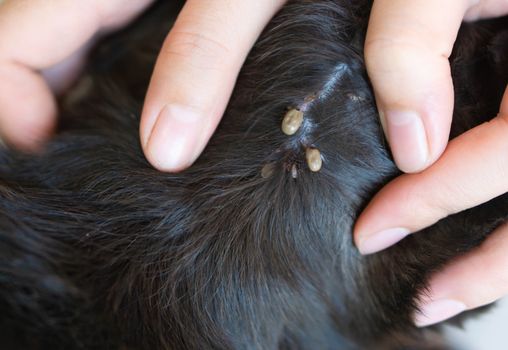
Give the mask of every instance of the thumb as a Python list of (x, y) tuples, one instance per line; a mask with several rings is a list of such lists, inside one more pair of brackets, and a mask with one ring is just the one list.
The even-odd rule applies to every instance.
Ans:
[(366, 64), (374, 89), (383, 127), (387, 136), (394, 158), (399, 168), (405, 172), (419, 172), (437, 160), (445, 148), (448, 140), (453, 108), (453, 88), (448, 60), (462, 20), (472, 1), (466, 0), (451, 1), (431, 0), (376, 0), (372, 9), (365, 47)]
[(146, 98), (141, 120), (140, 133), (142, 147), (147, 158), (153, 166), (162, 171), (179, 171), (191, 165), (203, 150), (222, 116), (234, 86), (239, 71), (250, 49), (266, 24), (285, 1), (281, 0), (236, 1), (226, 0), (205, 1), (197, 0), (188, 0), (166, 40), (158, 59)]

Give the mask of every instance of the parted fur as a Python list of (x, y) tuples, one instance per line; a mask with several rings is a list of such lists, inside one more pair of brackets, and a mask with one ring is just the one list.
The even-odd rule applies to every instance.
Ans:
[[(89, 67), (76, 87), (63, 99), (60, 130), (41, 154), (29, 155), (6, 149), (0, 151), (0, 341), (4, 349), (442, 349), (436, 329), (419, 330), (411, 324), (417, 294), (424, 293), (429, 275), (455, 257), (475, 247), (508, 216), (508, 196), (502, 196), (486, 204), (449, 217), (381, 253), (362, 257), (351, 242), (354, 220), (372, 195), (398, 173), (387, 149), (364, 65), (362, 49), (371, 1), (325, 0), (290, 0), (268, 26), (247, 59), (223, 120), (200, 159), (190, 169), (178, 174), (164, 174), (153, 169), (144, 158), (138, 140), (139, 115), (151, 70), (161, 43), (180, 7), (176, 1), (162, 1), (126, 31), (104, 40), (93, 53)], [(507, 19), (463, 25), (451, 60), (456, 96), (452, 135), (457, 135), (495, 115), (508, 77)], [(281, 132), (281, 120), (290, 107), (305, 109), (304, 120), (298, 132), (290, 136)], [(317, 172), (309, 171), (304, 154), (308, 147), (320, 149), (323, 167)]]

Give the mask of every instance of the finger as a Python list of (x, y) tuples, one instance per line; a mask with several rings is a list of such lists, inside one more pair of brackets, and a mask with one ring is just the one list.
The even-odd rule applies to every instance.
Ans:
[(463, 311), (479, 307), (490, 303), (508, 294), (508, 247), (508, 226), (504, 225), (498, 229), (478, 248), (453, 262), (442, 271), (432, 277), (429, 286), (429, 292), (420, 298), (419, 303), (420, 312), (415, 315), (415, 325), (420, 326), (425, 326), (440, 322), (454, 316)]
[(142, 0), (134, 3), (117, 0), (105, 2), (98, 0), (93, 1), (39, 0), (7, 0), (0, 7), (0, 133), (7, 142), (25, 148), (32, 148), (47, 136), (54, 127), (56, 110), (55, 100), (51, 91), (39, 73), (40, 70), (50, 67), (64, 60), (81, 47), (100, 29), (104, 27), (112, 28), (123, 23), (120, 19), (127, 20), (150, 3), (150, 0)]
[(92, 47), (96, 44), (97, 38), (95, 37), (87, 42), (87, 43), (62, 61), (56, 65), (42, 71), (41, 73), (45, 81), (49, 86), (51, 91), (57, 96), (66, 92), (73, 84), (79, 76), (86, 63), (86, 58)]
[(166, 41), (157, 62), (147, 95), (141, 121), (140, 134), (142, 145), (146, 156), (153, 166), (164, 171), (178, 171), (192, 164), (201, 152), (215, 129), (225, 109), (241, 66), (253, 44), (268, 21), (285, 1), (281, 0), (240, 1), (222, 0), (210, 1), (190, 0), (186, 3)]
[(399, 168), (405, 172), (419, 172), (437, 160), (444, 150), (448, 140), (453, 108), (453, 88), (448, 60), (460, 26), (467, 10), (474, 11), (470, 16), (479, 16), (482, 11), (471, 7), (477, 1), (465, 0), (450, 1), (432, 0), (376, 0), (372, 8), (365, 46), (366, 66), (374, 88), (382, 123), (395, 160)]
[(448, 60), (462, 20), (470, 2), (466, 0), (443, 2), (439, 0), (376, 0), (372, 9), (365, 46), (366, 64), (374, 88), (383, 125), (398, 167), (404, 172), (417, 172), (428, 166), (440, 156), (447, 143), (451, 121), (453, 106), (453, 90)]
[(474, 5), (467, 11), (465, 16), (465, 20), (472, 21), (484, 18), (497, 17), (508, 14), (508, 2), (505, 0), (482, 0), (478, 1), (471, 1)]
[(362, 253), (372, 253), (391, 245), (409, 233), (414, 232), (426, 227), (451, 214), (456, 213), (483, 203), (508, 191), (508, 120), (507, 107), (508, 93), (506, 92), (502, 105), (503, 114), (463, 134), (451, 141), (445, 153), (433, 166), (421, 173), (403, 175), (391, 182), (377, 194), (358, 219), (355, 229), (355, 240)]

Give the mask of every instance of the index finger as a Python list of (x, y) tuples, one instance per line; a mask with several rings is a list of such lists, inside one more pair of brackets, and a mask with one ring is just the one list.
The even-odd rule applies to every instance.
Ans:
[(157, 61), (147, 94), (142, 114), (140, 129), (140, 137), (144, 152), (151, 164), (159, 170), (171, 172), (180, 171), (190, 166), (203, 150), (222, 117), (242, 65), (249, 51), (265, 26), (286, 0), (268, 0), (246, 1), (216, 0), (212, 1), (188, 0), (184, 6), (166, 40)]

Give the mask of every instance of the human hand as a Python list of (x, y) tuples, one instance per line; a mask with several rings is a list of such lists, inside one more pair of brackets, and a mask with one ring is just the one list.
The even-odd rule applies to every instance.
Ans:
[(24, 150), (33, 150), (39, 148), (41, 144), (51, 133), (55, 126), (57, 110), (54, 92), (65, 89), (78, 73), (87, 49), (100, 32), (114, 30), (124, 25), (150, 4), (152, 0), (127, 1), (123, 0), (103, 1), (99, 0), (81, 1), (51, 0), (5, 0), (0, 6), (0, 132), (2, 140)]
[[(188, 0), (164, 43), (153, 74), (142, 114), (140, 130), (141, 144), (146, 156), (153, 166), (164, 171), (178, 171), (190, 165), (200, 154), (221, 118), (243, 61), (263, 28), (286, 0), (261, 0), (257, 1), (225, 0), (206, 1)], [(99, 33), (117, 29), (125, 25), (146, 8), (154, 0), (94, 0), (86, 1), (6, 0), (0, 6), (0, 135), (7, 143), (26, 150), (36, 150), (51, 134), (55, 126), (57, 111), (54, 92), (65, 88), (76, 75), (87, 49)]]
[(157, 62), (147, 95), (142, 115), (140, 134), (142, 144), (146, 157), (157, 169), (165, 171), (178, 171), (191, 165), (203, 150), (223, 115), (241, 67), (249, 51), (267, 23), (286, 0), (216, 0), (212, 1), (188, 0), (178, 18), (165, 43)]
[[(499, 115), (491, 121), (475, 128), (451, 141), (445, 151), (450, 129), (453, 106), (453, 89), (448, 58), (451, 52), (461, 21), (508, 14), (508, 2), (501, 0), (456, 1), (420, 0), (375, 0), (371, 16), (365, 49), (368, 72), (373, 84), (385, 132), (398, 167), (409, 174), (402, 175), (383, 188), (374, 198), (358, 219), (354, 232), (356, 244), (363, 254), (374, 253), (395, 243), (411, 233), (428, 226), (449, 215), (483, 203), (508, 191), (508, 159), (504, 156), (508, 149), (508, 92), (504, 96)], [(420, 326), (436, 323), (466, 310), (489, 303), (508, 293), (508, 226), (503, 226), (491, 235), (481, 247), (458, 259), (431, 279), (429, 297), (419, 301), (423, 313), (415, 316), (415, 323)]]

